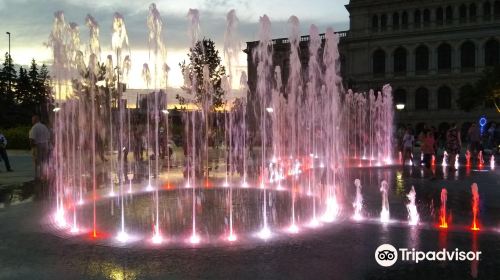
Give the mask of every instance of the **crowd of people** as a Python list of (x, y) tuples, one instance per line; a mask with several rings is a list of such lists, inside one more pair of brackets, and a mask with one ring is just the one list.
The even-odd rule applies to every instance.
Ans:
[[(415, 165), (419, 163), (430, 169), (432, 163), (432, 159), (437, 157), (439, 150), (444, 151), (438, 154), (443, 156), (447, 153), (447, 164), (450, 169), (454, 169), (457, 155), (462, 155), (469, 154), (472, 163), (482, 160), (482, 155), (493, 155), (499, 152), (498, 146), (500, 143), (500, 131), (495, 122), (493, 122), (482, 128), (473, 122), (463, 135), (454, 122), (446, 131), (439, 131), (434, 127), (424, 126), (416, 137), (411, 126), (404, 127), (399, 129), (398, 133), (399, 151), (401, 151), (403, 164)], [(417, 154), (420, 158), (414, 159)]]
[[(483, 160), (482, 155), (493, 155), (500, 152), (500, 128), (496, 123), (492, 122), (483, 127), (473, 123), (462, 133), (454, 122), (447, 130), (438, 131), (435, 127), (425, 126), (416, 134), (410, 125), (400, 128), (397, 133), (399, 148), (404, 165), (422, 165), (430, 171), (433, 159), (437, 160), (439, 154), (440, 161), (446, 155), (448, 167), (453, 170), (455, 166), (455, 161), (458, 154), (462, 159), (466, 155), (471, 157), (469, 161), (473, 164)], [(35, 170), (35, 180), (44, 180), (47, 172), (46, 168), (50, 153), (51, 134), (48, 128), (40, 122), (40, 118), (35, 115), (32, 119), (32, 127), (29, 133), (29, 138)], [(141, 129), (137, 129), (133, 135), (132, 148), (136, 162), (144, 160), (144, 153), (147, 143)], [(173, 143), (165, 137), (166, 132), (161, 126), (159, 139), (164, 139), (160, 144), (158, 156), (162, 159), (171, 157)], [(4, 162), (6, 171), (13, 172), (7, 152), (7, 139), (0, 131), (0, 161)], [(97, 147), (98, 153), (103, 161), (106, 161), (104, 154), (104, 143), (98, 143)], [(125, 157), (129, 151), (125, 149)]]

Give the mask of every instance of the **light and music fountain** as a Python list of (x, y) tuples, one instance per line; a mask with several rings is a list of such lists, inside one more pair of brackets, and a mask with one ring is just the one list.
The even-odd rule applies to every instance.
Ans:
[[(184, 72), (184, 88), (193, 98), (200, 89), (206, 94), (196, 110), (182, 111), (183, 137), (185, 156), (181, 167), (172, 164), (170, 155), (163, 159), (158, 155), (173, 135), (166, 100), (169, 68), (166, 64), (166, 45), (163, 35), (165, 25), (156, 6), (151, 4), (146, 22), (150, 59), (143, 67), (144, 86), (152, 92), (139, 100), (140, 108), (128, 108), (122, 99), (123, 87), (117, 86), (128, 81), (132, 60), (124, 17), (115, 12), (112, 28), (112, 55), (108, 55), (103, 64), (99, 35), (99, 25), (89, 14), (84, 22), (89, 31), (89, 42), (81, 47), (79, 26), (67, 23), (62, 12), (56, 12), (49, 44), (54, 53), (53, 76), (59, 107), (54, 118), (55, 143), (53, 164), (56, 178), (52, 185), (54, 207), (48, 218), (50, 226), (60, 235), (113, 245), (140, 244), (147, 246), (168, 246), (172, 244), (231, 244), (256, 240), (271, 240), (278, 236), (290, 236), (309, 232), (339, 221), (392, 223), (388, 201), (389, 185), (385, 180), (380, 182), (381, 206), (380, 216), (366, 215), (363, 203), (362, 182), (358, 179), (353, 182), (347, 181), (345, 174), (349, 168), (375, 168), (394, 164), (393, 121), (394, 109), (390, 85), (386, 85), (378, 92), (356, 93), (342, 88), (338, 48), (339, 36), (329, 27), (323, 35), (313, 24), (307, 37), (308, 67), (300, 60), (301, 41), (299, 19), (293, 15), (289, 20), (290, 61), (286, 84), (282, 80), (283, 69), (273, 64), (273, 41), (271, 37), (271, 22), (265, 14), (259, 19), (258, 42), (251, 56), (256, 66), (255, 89), (250, 93), (245, 72), (240, 75), (240, 90), (248, 93), (248, 98), (232, 100), (235, 68), (241, 48), (237, 35), (238, 21), (234, 9), (227, 14), (224, 48), (224, 55), (229, 75), (223, 77), (221, 83), (231, 109), (215, 112), (211, 108), (211, 94), (215, 90), (208, 66), (203, 67), (203, 80)], [(208, 122), (213, 122), (216, 115), (223, 118), (225, 152), (224, 176), (216, 176), (209, 166)], [(200, 38), (199, 11), (190, 8), (187, 17), (190, 48), (195, 48)], [(424, 225), (416, 207), (416, 192), (413, 186), (407, 196), (408, 221), (398, 221), (413, 227)], [(446, 208), (447, 192), (443, 188), (438, 228), (449, 228)], [(473, 230), (479, 230), (478, 209), (479, 200), (478, 187), (473, 185)], [(130, 159), (126, 154), (136, 149), (137, 142), (144, 142), (147, 156), (144, 161)], [(72, 81), (73, 94), (61, 96), (68, 81)], [(356, 190), (354, 199), (344, 196), (347, 188)]]

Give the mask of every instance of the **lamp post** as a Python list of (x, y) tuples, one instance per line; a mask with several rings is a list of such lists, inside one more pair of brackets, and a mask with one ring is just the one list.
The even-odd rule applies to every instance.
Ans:
[[(12, 67), (11, 62), (11, 34), (10, 32), (6, 32), (6, 33), (8, 36), (8, 58), (9, 60), (8, 63), (10, 69)], [(9, 82), (8, 87), (9, 93), (11, 90), (11, 80), (9, 77)]]
[(400, 111), (403, 110), (404, 110), (405, 106), (405, 104), (403, 103), (399, 103), (397, 104), (396, 105), (396, 109)]

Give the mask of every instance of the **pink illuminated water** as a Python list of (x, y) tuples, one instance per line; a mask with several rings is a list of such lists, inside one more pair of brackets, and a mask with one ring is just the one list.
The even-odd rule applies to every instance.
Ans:
[[(227, 12), (224, 42), (224, 61), (227, 70), (220, 81), (215, 81), (208, 65), (202, 65), (201, 76), (183, 72), (187, 102), (195, 104), (198, 109), (181, 111), (183, 135), (171, 135), (174, 126), (170, 123), (167, 108), (167, 86), (169, 67), (166, 63), (165, 23), (156, 5), (150, 4), (146, 21), (147, 31), (148, 58), (141, 62), (144, 87), (152, 93), (137, 97), (137, 108), (128, 105), (123, 96), (129, 73), (140, 73), (134, 67), (124, 15), (114, 13), (112, 23), (111, 48), (101, 49), (98, 23), (91, 15), (85, 19), (89, 34), (87, 43), (81, 44), (77, 24), (66, 24), (63, 12), (56, 13), (50, 43), (54, 56), (54, 80), (60, 109), (54, 115), (54, 163), (56, 172), (54, 221), (57, 225), (79, 235), (89, 228), (94, 239), (101, 239), (104, 232), (120, 243), (132, 243), (142, 234), (153, 244), (171, 243), (171, 222), (174, 213), (188, 229), (182, 239), (193, 245), (211, 240), (206, 226), (218, 223), (209, 219), (214, 205), (206, 202), (207, 188), (225, 186), (216, 196), (217, 205), (225, 210), (222, 239), (232, 242), (244, 239), (244, 228), (249, 225), (236, 210), (244, 201), (241, 190), (249, 191), (261, 187), (250, 205), (258, 204), (258, 211), (252, 214), (258, 217), (258, 237), (267, 240), (282, 231), (298, 235), (308, 230), (303, 226), (321, 227), (320, 221), (336, 221), (353, 200), (345, 198), (347, 167), (393, 164), (392, 141), (393, 107), (391, 87), (386, 84), (380, 92), (355, 92), (346, 90), (340, 74), (339, 34), (329, 27), (323, 36), (317, 26), (310, 25), (308, 40), (300, 36), (301, 28), (299, 19), (293, 15), (288, 19), (289, 67), (276, 66), (271, 19), (265, 15), (260, 18), (257, 44), (252, 55), (257, 69), (254, 84), (249, 87), (246, 74), (241, 71), (240, 88), (246, 96), (235, 101), (234, 77), (238, 77), (241, 44), (238, 34), (239, 22), (234, 9)], [(187, 186), (175, 198), (162, 200), (164, 193), (172, 190), (171, 161), (159, 159), (163, 143), (174, 137), (183, 137), (186, 152), (178, 167), (185, 177), (173, 182), (176, 186)], [(212, 121), (221, 127), (226, 155), (224, 180), (220, 181), (209, 156), (211, 145), (209, 126)], [(189, 48), (195, 47), (200, 38), (200, 11), (191, 8), (187, 15)], [(228, 106), (219, 120), (211, 99), (219, 82), (225, 94), (224, 101)], [(356, 196), (353, 202), (355, 220), (363, 219), (363, 201), (361, 182), (355, 180)], [(388, 184), (383, 180), (381, 221), (389, 222)], [(135, 143), (144, 143), (145, 162), (125, 156), (134, 150)], [(61, 97), (64, 82), (75, 80), (73, 96)], [(285, 205), (284, 224), (277, 224), (276, 204)], [(309, 45), (307, 66), (301, 58), (305, 41)], [(106, 219), (101, 207), (108, 201), (111, 218)], [(142, 210), (147, 217), (147, 222), (134, 220)], [(205, 99), (199, 105), (194, 98), (201, 90)], [(134, 208), (134, 200), (141, 198), (141, 210)], [(82, 214), (91, 206), (93, 211), (90, 218)], [(134, 223), (144, 226), (136, 235)], [(172, 205), (178, 206), (173, 212), (166, 211)], [(88, 127), (89, 135), (78, 132)], [(113, 228), (103, 228), (114, 221)], [(190, 199), (182, 200), (185, 193)]]
[(478, 187), (476, 183), (473, 183), (471, 186), (472, 198), (472, 212), (473, 218), (471, 228), (471, 230), (476, 231), (480, 230), (478, 221), (479, 203), (479, 198)]
[(441, 191), (441, 197), (440, 195), (441, 201), (441, 203), (439, 215), (439, 227), (444, 229), (448, 228), (448, 224), (447, 219), (448, 219), (446, 211), (447, 193), (447, 191), (444, 187)]
[(382, 208), (380, 214), (380, 221), (383, 223), (388, 223), (390, 220), (389, 206), (388, 195), (389, 187), (386, 181), (385, 180), (381, 182), (381, 185), (380, 190), (382, 197)]

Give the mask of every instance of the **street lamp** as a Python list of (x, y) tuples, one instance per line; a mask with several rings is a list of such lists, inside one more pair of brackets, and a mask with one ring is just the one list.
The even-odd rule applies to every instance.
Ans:
[(403, 103), (399, 103), (397, 104), (396, 105), (396, 109), (402, 111), (400, 110), (404, 110), (405, 106), (405, 104)]
[[(11, 56), (11, 34), (10, 32), (6, 32), (6, 33), (8, 36), (8, 60), (9, 58), (8, 65), (10, 69), (12, 67), (11, 62), (12, 61)], [(10, 93), (11, 90), (11, 80), (9, 77), (9, 82), (8, 87)]]
[(9, 45), (8, 43), (9, 49), (9, 53), (8, 51), (10, 57), (11, 49), (11, 42), (10, 44), (11, 40), (11, 34), (10, 32), (6, 32), (7, 36), (8, 34), (8, 39)]

